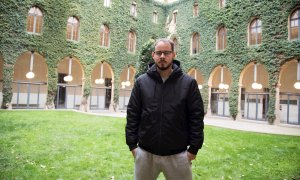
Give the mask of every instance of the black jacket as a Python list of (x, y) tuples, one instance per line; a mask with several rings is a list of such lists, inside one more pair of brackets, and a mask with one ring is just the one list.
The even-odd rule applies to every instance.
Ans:
[(186, 150), (193, 154), (197, 154), (198, 150), (202, 147), (204, 136), (203, 130), (204, 126), (203, 120), (204, 114), (203, 107), (203, 103), (196, 80), (185, 74), (181, 71), (179, 61), (173, 60), (173, 71), (164, 84), (156, 69), (156, 65), (152, 65), (145, 74), (141, 75), (137, 80), (132, 91), (127, 110), (126, 138), (126, 142), (130, 150), (135, 149), (137, 145), (149, 152), (154, 154), (163, 156), (176, 154)]

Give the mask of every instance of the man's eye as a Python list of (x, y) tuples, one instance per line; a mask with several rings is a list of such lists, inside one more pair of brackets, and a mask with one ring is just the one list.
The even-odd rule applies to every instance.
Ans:
[(173, 51), (155, 51), (155, 54), (159, 56), (161, 56), (163, 54), (166, 56), (170, 55), (172, 52)]

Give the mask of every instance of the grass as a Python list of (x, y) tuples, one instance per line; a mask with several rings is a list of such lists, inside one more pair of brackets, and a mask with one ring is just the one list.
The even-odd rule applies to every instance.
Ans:
[[(19, 111), (0, 111), (0, 179), (104, 179), (109, 180), (113, 175), (116, 180), (133, 180), (133, 159), (125, 142), (125, 118), (104, 117), (79, 113), (71, 111)], [(205, 126), (205, 142), (192, 166), (194, 179), (300, 179), (300, 137), (252, 133), (207, 126)], [(164, 179), (162, 174), (159, 179)]]

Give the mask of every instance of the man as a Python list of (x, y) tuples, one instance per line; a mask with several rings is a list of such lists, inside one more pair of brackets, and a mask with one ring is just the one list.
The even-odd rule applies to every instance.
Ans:
[(203, 116), (204, 118), (203, 103), (197, 84), (196, 80), (185, 74), (181, 71), (179, 61), (175, 60), (174, 43), (168, 39), (158, 39), (154, 45), (155, 51), (151, 53), (154, 63), (150, 64), (148, 71), (137, 79), (132, 92), (127, 109), (126, 142), (135, 159), (135, 180), (155, 180), (161, 171), (168, 180), (192, 180), (191, 161), (195, 159), (198, 151), (202, 146), (204, 138), (203, 127), (204, 129)]

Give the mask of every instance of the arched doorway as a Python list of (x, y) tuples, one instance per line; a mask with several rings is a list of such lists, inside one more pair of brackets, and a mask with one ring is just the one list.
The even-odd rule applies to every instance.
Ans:
[(21, 109), (25, 108), (28, 109), (32, 108), (36, 109), (41, 108), (45, 108), (46, 101), (47, 95), (47, 77), (48, 71), (45, 59), (40, 55), (36, 52), (32, 51), (27, 51), (18, 57), (14, 66), (14, 72), (12, 86), (13, 95), (12, 96), (12, 108), (17, 109)]
[(231, 74), (228, 68), (223, 65), (221, 65), (217, 67), (212, 71), (211, 76), (208, 82), (209, 89), (210, 93), (210, 102), (209, 107), (211, 115), (221, 116), (226, 117), (230, 116), (229, 107), (229, 103), (228, 92), (231, 85), (232, 77), (231, 79)]
[(129, 65), (128, 67), (124, 68), (121, 74), (120, 81), (120, 83), (119, 88), (120, 86), (119, 95), (119, 108), (120, 110), (124, 110), (128, 108), (127, 107), (131, 93), (134, 83), (135, 69), (131, 66)]
[(82, 67), (79, 60), (77, 58), (73, 57), (64, 57), (66, 58), (62, 59), (58, 65), (58, 76), (57, 87), (58, 85), (55, 101), (55, 105), (56, 109), (79, 109), (81, 103), (83, 91), (82, 82), (83, 76), (83, 72)]
[(100, 63), (96, 65), (92, 72), (91, 79), (92, 80), (91, 85), (92, 83), (90, 98), (90, 110), (94, 110), (109, 109), (112, 103), (112, 92), (113, 72), (111, 67), (108, 63), (104, 62), (100, 62)]
[(282, 65), (280, 74), (279, 83), (278, 83), (280, 91), (279, 93), (280, 97), (279, 104), (279, 111), (280, 123), (289, 124), (300, 125), (300, 86), (299, 88), (300, 80), (300, 60), (298, 61), (294, 59)]
[(240, 82), (240, 87), (241, 97), (240, 101), (241, 113), (241, 117), (245, 119), (254, 120), (267, 121), (266, 116), (268, 111), (269, 95), (269, 89), (268, 84), (269, 78), (268, 73), (263, 65), (256, 62), (252, 62), (245, 67), (241, 74)]

